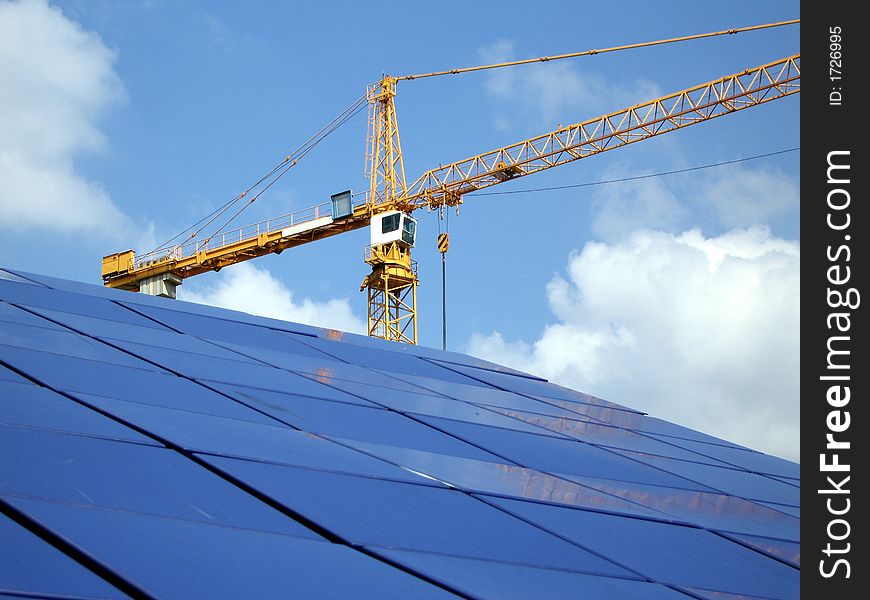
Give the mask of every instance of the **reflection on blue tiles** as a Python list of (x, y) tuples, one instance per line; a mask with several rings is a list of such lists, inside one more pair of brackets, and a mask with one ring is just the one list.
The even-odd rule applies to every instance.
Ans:
[(639, 434), (629, 429), (607, 425), (586, 420), (559, 418), (521, 411), (500, 410), (503, 414), (559, 434), (592, 444), (604, 447), (625, 449), (673, 458), (701, 462), (723, 466), (731, 465), (706, 455), (688, 450), (675, 443), (668, 443), (647, 435)]
[(800, 544), (796, 541), (785, 540), (761, 536), (747, 535), (743, 534), (724, 533), (720, 535), (746, 545), (751, 548), (777, 558), (797, 568), (800, 568)]
[(614, 494), (604, 493), (592, 487), (578, 484), (569, 479), (514, 465), (449, 456), (399, 447), (348, 440), (339, 440), (347, 445), (463, 490), (535, 500), (593, 509), (640, 515), (672, 521), (671, 515), (647, 507), (631, 500), (626, 500)]
[(720, 492), (759, 501), (776, 502), (794, 506), (799, 506), (799, 488), (768, 477), (733, 468), (727, 468), (622, 450), (613, 450), (615, 452), (638, 461), (699, 483)]
[(89, 395), (87, 402), (124, 422), (134, 423), (144, 431), (169, 444), (191, 451), (306, 467), (366, 474), (375, 477), (384, 477), (419, 481), (420, 477), (387, 463), (310, 433), (297, 430), (273, 420), (274, 425), (215, 416)]
[(15, 545), (0, 544), (0, 591), (17, 597), (125, 597), (97, 573), (134, 595), (184, 598), (325, 597), (429, 598), (464, 597), (493, 599), (577, 597), (607, 600), (706, 598), (796, 598), (800, 561), (800, 466), (502, 366), (466, 356), (210, 307), (0, 269), (0, 482), (0, 538)]
[[(662, 523), (646, 519), (632, 518), (537, 503), (505, 499), (488, 499), (492, 503), (579, 543), (653, 580), (668, 584), (694, 587), (787, 600), (799, 596), (799, 570), (768, 558), (752, 550), (703, 529)], [(635, 543), (624, 543), (630, 539)]]
[(281, 467), (251, 462), (214, 459), (214, 464), (290, 509), (306, 517), (332, 533), (352, 543), (434, 552), (614, 576), (635, 577), (633, 573), (458, 491), (437, 487)]
[(673, 519), (711, 529), (749, 534), (775, 536), (793, 540), (799, 540), (799, 520), (788, 513), (776, 510), (759, 502), (735, 496), (719, 493), (640, 484), (623, 481), (616, 482), (567, 474), (562, 474), (564, 478), (611, 495), (619, 497), (668, 515)]
[(612, 451), (571, 439), (559, 439), (548, 436), (500, 429), (469, 423), (464, 423), (431, 417), (420, 417), (423, 421), (467, 441), (471, 442), (509, 462), (551, 473), (565, 473), (590, 477), (623, 480), (633, 482), (712, 491), (704, 485), (659, 469), (651, 469), (640, 463), (624, 457)]

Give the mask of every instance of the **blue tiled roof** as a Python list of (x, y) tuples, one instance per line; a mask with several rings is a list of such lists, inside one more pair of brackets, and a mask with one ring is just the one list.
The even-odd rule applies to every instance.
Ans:
[(395, 344), (339, 332), (9, 270), (0, 272), (0, 597), (123, 598), (533, 598), (653, 599), (796, 598), (799, 593), (799, 466), (507, 368), (461, 354)]

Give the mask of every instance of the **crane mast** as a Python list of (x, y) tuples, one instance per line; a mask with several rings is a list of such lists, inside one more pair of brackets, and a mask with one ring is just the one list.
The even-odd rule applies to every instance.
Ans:
[(368, 332), (370, 336), (415, 344), (417, 339), (416, 288), (419, 282), (410, 252), (415, 236), (404, 231), (405, 217), (415, 223), (409, 214), (420, 208), (435, 209), (459, 205), (466, 194), (782, 98), (800, 92), (800, 54), (796, 54), (553, 131), (426, 171), (409, 186), (406, 182), (395, 107), (397, 77), (385, 77), (369, 89), (369, 133), (367, 163), (370, 185), (366, 201), (354, 206), (349, 192), (331, 197), (331, 202), (198, 241), (159, 250), (137, 257), (131, 249), (104, 257), (102, 274), (105, 286), (175, 297), (175, 288), (184, 278), (342, 233), (371, 225), (372, 244), (366, 247), (365, 259), (372, 269), (359, 288), (368, 292)]
[[(366, 290), (368, 307), (367, 332), (369, 336), (390, 340), (415, 344), (417, 339), (416, 292), (418, 281), (415, 264), (410, 258), (410, 249), (414, 244), (398, 239), (383, 243), (374, 243), (377, 232), (372, 228), (372, 244), (366, 247), (365, 260), (371, 267), (371, 273), (364, 278), (359, 290)], [(369, 89), (370, 115), (370, 135), (368, 162), (370, 185), (368, 197), (368, 210), (371, 215), (388, 210), (403, 210), (407, 208), (401, 200), (408, 196), (395, 105), (397, 79), (385, 76), (380, 82)], [(371, 228), (381, 227), (383, 233), (385, 229), (381, 222), (372, 221)], [(397, 232), (401, 226), (402, 216), (397, 214)]]

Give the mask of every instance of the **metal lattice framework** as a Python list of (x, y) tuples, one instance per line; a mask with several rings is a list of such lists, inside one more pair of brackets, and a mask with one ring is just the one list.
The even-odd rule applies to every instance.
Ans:
[(389, 244), (376, 245), (367, 247), (365, 261), (372, 267), (372, 271), (363, 281), (360, 290), (367, 289), (368, 309), (368, 336), (416, 345), (417, 335), (416, 290), (418, 283), (416, 264), (410, 257), (410, 248), (394, 242)]
[(464, 194), (495, 185), (507, 180), (541, 171), (583, 158), (761, 104), (799, 92), (800, 86), (800, 54), (792, 56), (621, 110), (576, 124), (527, 140), (428, 171), (410, 186), (408, 196), (398, 202), (407, 210), (427, 206), (431, 207), (454, 203)]
[(392, 202), (396, 198), (406, 195), (406, 182), (394, 100), (396, 93), (396, 78), (385, 77), (377, 84), (371, 87), (368, 93), (370, 110), (369, 117), (370, 128), (369, 133), (369, 153), (367, 157), (367, 167), (370, 180), (369, 204), (374, 205)]
[[(749, 69), (485, 153), (427, 171), (408, 188), (406, 183), (394, 103), (397, 78), (386, 77), (369, 89), (370, 119), (368, 166), (371, 185), (367, 200), (354, 206), (351, 215), (334, 218), (329, 210), (306, 210), (259, 225), (224, 233), (221, 244), (215, 247), (198, 245), (181, 247), (139, 261), (132, 250), (103, 257), (104, 285), (136, 291), (155, 278), (181, 279), (367, 226), (373, 215), (390, 210), (412, 211), (425, 207), (429, 209), (461, 204), (463, 195), (511, 180), (798, 93), (800, 89), (800, 53)], [(408, 266), (388, 259), (385, 263), (368, 261), (373, 271), (362, 284), (369, 289), (369, 335), (415, 344), (417, 329), (415, 304), (417, 280), (408, 255)]]

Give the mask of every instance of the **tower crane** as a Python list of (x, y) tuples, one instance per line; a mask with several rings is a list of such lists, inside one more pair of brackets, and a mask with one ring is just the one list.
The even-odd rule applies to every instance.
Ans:
[[(368, 165), (369, 189), (364, 201), (355, 203), (350, 190), (331, 196), (331, 201), (280, 217), (179, 245), (169, 246), (138, 256), (132, 249), (103, 257), (102, 277), (106, 286), (175, 298), (175, 289), (185, 278), (265, 255), (368, 226), (371, 244), (366, 247), (365, 261), (372, 268), (359, 289), (367, 291), (369, 336), (413, 344), (417, 341), (416, 289), (419, 282), (410, 252), (416, 241), (416, 220), (412, 213), (420, 209), (437, 210), (459, 206), (466, 194), (798, 93), (800, 89), (800, 54), (795, 54), (571, 125), (428, 170), (408, 185), (406, 180), (395, 105), (397, 82), (421, 78), (579, 56), (796, 23), (796, 20), (659, 41), (493, 65), (399, 77), (386, 76), (368, 88), (365, 98), (369, 106)], [(438, 245), (446, 251), (447, 238), (441, 237)]]

